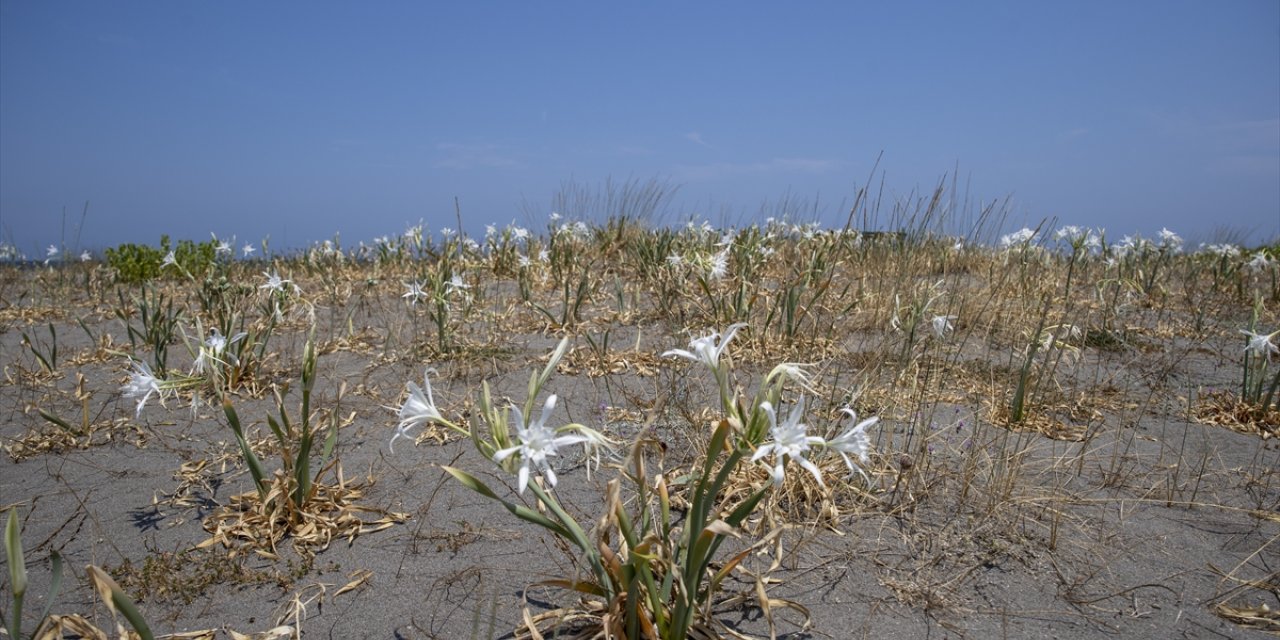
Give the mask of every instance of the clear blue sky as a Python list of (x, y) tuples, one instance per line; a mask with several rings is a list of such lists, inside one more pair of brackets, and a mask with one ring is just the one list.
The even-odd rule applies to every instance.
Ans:
[(529, 223), (522, 202), (545, 213), (561, 183), (658, 178), (679, 186), (678, 212), (735, 222), (786, 195), (821, 202), (827, 224), (843, 223), (847, 203), (883, 153), (876, 178), (890, 198), (929, 188), (957, 167), (973, 201), (1008, 197), (1017, 222), (1046, 218), (1150, 236), (1165, 225), (1194, 241), (1222, 226), (1253, 232), (1258, 242), (1280, 236), (1280, 3), (1275, 0), (1204, 2), (703, 3), (493, 2), (410, 3), (80, 2), (0, 0), (0, 237), (31, 253), (60, 240), (64, 207), (71, 228), (91, 201), (81, 244), (99, 248), (127, 241), (155, 243), (161, 233), (202, 240), (210, 233), (295, 246), (341, 233), (345, 244), (395, 232), (422, 218), (432, 230), (453, 225), (455, 195), (474, 232), (484, 221)]

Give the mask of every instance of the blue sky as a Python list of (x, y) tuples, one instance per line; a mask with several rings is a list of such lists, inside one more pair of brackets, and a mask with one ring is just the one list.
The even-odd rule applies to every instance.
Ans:
[(345, 244), (399, 231), (421, 219), (432, 229), (454, 225), (455, 196), (473, 233), (486, 222), (540, 223), (560, 185), (656, 178), (678, 188), (672, 217), (703, 216), (715, 223), (738, 223), (781, 198), (813, 202), (827, 224), (843, 223), (848, 203), (872, 173), (887, 202), (926, 189), (959, 168), (960, 184), (974, 204), (1007, 198), (1011, 224), (1049, 219), (1150, 236), (1166, 225), (1190, 239), (1207, 239), (1218, 227), (1252, 232), (1256, 242), (1280, 236), (1280, 4), (1274, 0), (1213, 2), (737, 3), (246, 3), (0, 2), (0, 238), (33, 253), (63, 237), (63, 208), (70, 238), (85, 201), (91, 202), (80, 243), (97, 249), (123, 242), (156, 242), (160, 234), (201, 239), (210, 233), (295, 246), (341, 233)]

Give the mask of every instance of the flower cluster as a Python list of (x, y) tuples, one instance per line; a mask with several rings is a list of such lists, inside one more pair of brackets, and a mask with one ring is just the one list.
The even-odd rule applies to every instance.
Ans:
[[(793, 462), (809, 472), (821, 486), (825, 486), (821, 471), (810, 459), (811, 451), (822, 449), (838, 452), (852, 473), (867, 474), (858, 466), (868, 463), (870, 443), (866, 430), (878, 422), (876, 417), (858, 421), (856, 411), (847, 407), (841, 409), (850, 419), (846, 429), (830, 440), (809, 433), (804, 419), (806, 402), (803, 395), (780, 422), (776, 405), (783, 384), (790, 380), (811, 391), (812, 383), (802, 364), (784, 363), (770, 372), (763, 383), (772, 390), (772, 396), (762, 396), (755, 405), (751, 420), (766, 420), (768, 440), (748, 438), (743, 442), (753, 448), (752, 463), (770, 459), (768, 468), (775, 485), (782, 484), (786, 463)], [(518, 493), (524, 493), (533, 474), (540, 473), (548, 486), (554, 487), (559, 480), (550, 461), (565, 447), (583, 445), (585, 456), (598, 462), (601, 451), (612, 448), (610, 441), (599, 432), (579, 424), (570, 424), (554, 429), (548, 423), (558, 403), (558, 395), (547, 396), (537, 419), (514, 404), (508, 408), (516, 429), (512, 439), (506, 424), (506, 418), (486, 408), (487, 419), (494, 424), (494, 442), (484, 452), (495, 462), (516, 473)], [(397, 439), (408, 438), (410, 429), (434, 422), (476, 437), (444, 418), (433, 397), (428, 370), (421, 387), (412, 382), (407, 384), (408, 396), (398, 409), (399, 422), (389, 444), (392, 449)], [(708, 367), (723, 381), (728, 371), (722, 357), (730, 341), (746, 325), (736, 324), (728, 327), (723, 335), (716, 332), (691, 340), (690, 350), (672, 349), (662, 355), (698, 362)], [(567, 343), (563, 343), (550, 360), (542, 376), (535, 375), (530, 383), (530, 401), (536, 395), (564, 352)], [(488, 405), (487, 390), (483, 405)]]
[(1018, 231), (1003, 235), (1000, 240), (1000, 244), (1002, 248), (1024, 247), (1028, 245), (1035, 239), (1036, 233), (1034, 230), (1025, 227)]
[[(870, 440), (865, 431), (879, 421), (874, 417), (858, 422), (856, 412), (847, 406), (841, 410), (851, 418), (851, 424), (836, 437), (829, 440), (808, 433), (808, 425), (803, 422), (805, 411), (805, 400), (802, 395), (783, 421), (779, 421), (775, 401), (763, 399), (755, 406), (767, 419), (769, 441), (762, 443), (748, 443), (757, 445), (750, 461), (759, 462), (771, 456), (772, 461), (769, 472), (776, 487), (783, 482), (785, 465), (788, 461), (796, 463), (811, 474), (820, 485), (825, 486), (820, 469), (809, 458), (810, 450), (824, 449), (838, 452), (849, 468), (851, 476), (855, 471), (867, 477), (860, 467), (854, 465), (851, 454), (862, 464), (868, 463)], [(665, 357), (672, 356), (699, 362), (711, 369), (721, 383), (722, 394), (727, 392), (726, 376), (727, 367), (721, 358), (730, 341), (746, 324), (732, 324), (722, 337), (717, 331), (690, 341), (690, 350), (673, 349), (663, 353)], [(806, 389), (812, 390), (812, 383), (801, 365), (787, 363), (774, 368), (765, 379), (765, 385), (773, 385), (773, 398), (779, 397), (782, 384), (787, 380), (793, 380)], [(939, 316), (932, 321), (939, 334), (950, 328), (949, 320), (955, 316)], [(727, 411), (736, 405), (731, 400), (724, 403)], [(738, 416), (744, 422), (751, 422), (751, 417)]]

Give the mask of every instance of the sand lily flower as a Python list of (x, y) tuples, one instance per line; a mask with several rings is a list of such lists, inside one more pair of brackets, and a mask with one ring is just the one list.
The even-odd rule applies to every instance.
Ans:
[(825, 487), (819, 469), (805, 457), (805, 453), (813, 446), (821, 446), (826, 443), (822, 437), (806, 435), (807, 426), (800, 422), (804, 409), (804, 397), (793, 406), (785, 422), (779, 425), (773, 406), (767, 401), (761, 403), (760, 407), (769, 418), (772, 441), (759, 447), (751, 458), (753, 463), (772, 453), (774, 465), (770, 471), (775, 486), (780, 486), (784, 479), (784, 456), (810, 472), (821, 486)]
[(124, 397), (131, 400), (138, 399), (135, 417), (139, 417), (145, 404), (153, 394), (163, 394), (159, 381), (145, 362), (134, 360), (130, 362), (133, 367), (129, 380), (121, 389)]
[(849, 417), (850, 427), (840, 435), (826, 443), (827, 448), (839, 452), (850, 471), (851, 475), (855, 470), (867, 478), (865, 471), (851, 461), (850, 454), (857, 456), (860, 463), (865, 464), (869, 459), (870, 438), (865, 431), (879, 422), (879, 417), (872, 417), (859, 422), (856, 412), (852, 408), (846, 407), (840, 410)]
[(728, 266), (728, 247), (710, 257), (708, 267), (708, 277), (713, 280), (718, 280), (723, 278), (727, 274)]
[(1269, 259), (1266, 253), (1258, 250), (1250, 261), (1246, 263), (1252, 272), (1260, 272), (1265, 270), (1271, 265), (1273, 261)]
[(241, 253), (242, 251), (242, 257), (247, 258), (256, 252), (256, 248), (251, 244), (247, 243), (242, 246)]
[(1055, 234), (1055, 238), (1059, 240), (1065, 240), (1071, 244), (1079, 239), (1083, 238), (1085, 231), (1079, 227), (1074, 225), (1068, 225), (1059, 229)]
[(780, 376), (793, 381), (800, 385), (804, 389), (812, 393), (818, 393), (814, 387), (810, 374), (803, 368), (814, 366), (809, 364), (795, 363), (783, 363), (778, 365), (768, 373), (764, 381), (767, 384), (771, 383)]
[(951, 315), (945, 316), (939, 315), (932, 318), (930, 322), (934, 333), (939, 339), (944, 338), (946, 333), (955, 329), (950, 320), (957, 320), (957, 316)]
[(406, 292), (402, 296), (402, 298), (408, 299), (412, 305), (416, 305), (418, 301), (428, 297), (422, 286), (421, 282), (416, 281), (411, 283), (405, 284)]
[(1002, 248), (1008, 248), (1028, 244), (1035, 238), (1036, 232), (1025, 227), (1018, 231), (1003, 235), (1000, 240), (1000, 244)]
[(465, 284), (462, 277), (460, 275), (454, 274), (446, 285), (446, 290), (448, 294), (460, 293), (466, 296), (466, 289), (470, 289), (470, 285)]
[(229, 339), (222, 335), (215, 327), (205, 341), (193, 365), (194, 372), (203, 373), (206, 364), (210, 361), (223, 362), (222, 357), (228, 346), (234, 345), (248, 335), (244, 332), (237, 333)]
[(521, 444), (496, 451), (493, 457), (494, 461), (500, 463), (514, 455), (519, 454), (521, 465), (517, 475), (519, 493), (523, 493), (528, 485), (531, 468), (537, 468), (551, 487), (556, 486), (557, 478), (547, 459), (557, 454), (560, 447), (589, 442), (592, 438), (582, 433), (577, 433), (558, 435), (556, 431), (545, 425), (556, 405), (557, 396), (551, 394), (546, 401), (538, 420), (525, 424), (524, 416), (519, 408), (513, 405), (512, 410), (517, 426), (517, 436)]
[(1160, 241), (1160, 248), (1165, 248), (1175, 252), (1180, 250), (1184, 241), (1178, 234), (1166, 228), (1162, 228), (1159, 233)]
[(1248, 343), (1244, 350), (1255, 357), (1264, 358), (1270, 364), (1270, 358), (1272, 354), (1280, 353), (1280, 347), (1271, 342), (1274, 337), (1280, 334), (1280, 329), (1270, 334), (1260, 334), (1245, 330), (1239, 330), (1248, 337)]
[(176, 266), (177, 264), (176, 256), (174, 251), (170, 250), (164, 257), (161, 264), (161, 268), (169, 266)]
[(433, 421), (448, 424), (436, 406), (428, 376), (434, 369), (427, 369), (424, 373), (424, 384), (421, 388), (412, 382), (408, 383), (409, 396), (399, 409), (398, 414), (400, 420), (397, 426), (396, 431), (389, 443), (389, 449), (394, 453), (393, 443), (400, 438), (407, 438), (409, 429), (419, 426), (423, 426)]
[(283, 293), (286, 284), (291, 284), (291, 280), (286, 279), (282, 279), (276, 271), (266, 272), (264, 270), (263, 274), (267, 279), (266, 283), (258, 287), (261, 289), (267, 289), (277, 293)]
[(720, 359), (728, 344), (738, 330), (746, 326), (746, 323), (736, 323), (727, 328), (722, 340), (719, 333), (714, 332), (706, 336), (694, 339), (690, 343), (691, 351), (679, 349), (673, 349), (663, 353), (662, 357), (675, 356), (703, 363), (715, 371), (719, 371), (720, 365)]

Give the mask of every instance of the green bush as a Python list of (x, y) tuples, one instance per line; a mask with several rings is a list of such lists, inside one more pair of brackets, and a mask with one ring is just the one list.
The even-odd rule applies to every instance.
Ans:
[(159, 248), (143, 245), (128, 243), (106, 249), (105, 254), (108, 265), (115, 270), (119, 281), (132, 283), (148, 281), (161, 276), (183, 273), (175, 268), (171, 273), (161, 268), (164, 258), (172, 250), (178, 265), (193, 276), (203, 276), (216, 261), (216, 243), (212, 240), (199, 243), (189, 240), (181, 240), (173, 249), (168, 235), (162, 235)]

